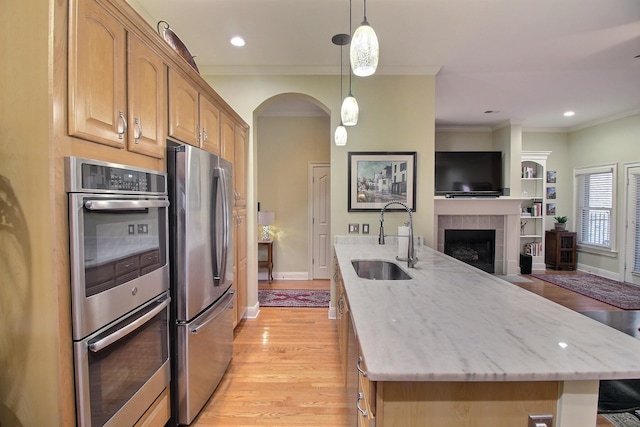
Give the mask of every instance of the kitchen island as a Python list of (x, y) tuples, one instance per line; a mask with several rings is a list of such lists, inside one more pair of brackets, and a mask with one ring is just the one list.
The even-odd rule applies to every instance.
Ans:
[[(599, 379), (640, 378), (640, 341), (625, 334), (427, 247), (416, 247), (419, 262), (414, 269), (406, 269), (406, 263), (396, 262), (411, 276), (412, 280), (369, 280), (359, 278), (351, 264), (352, 260), (395, 260), (398, 245), (389, 237), (386, 245), (378, 245), (375, 237), (336, 236), (334, 244), (338, 268), (338, 281), (343, 283), (348, 309), (366, 376), (360, 375), (359, 388), (369, 399), (363, 420), (375, 420), (376, 426), (527, 426), (528, 415), (552, 414), (555, 427), (576, 427), (595, 426)], [(347, 373), (354, 368), (348, 364)]]

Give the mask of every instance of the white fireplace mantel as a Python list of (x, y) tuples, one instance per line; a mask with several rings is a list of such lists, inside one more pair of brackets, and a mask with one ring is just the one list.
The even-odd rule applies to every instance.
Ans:
[(434, 222), (435, 237), (434, 248), (443, 252), (443, 237), (446, 226), (442, 217), (456, 217), (458, 227), (471, 229), (477, 227), (468, 225), (481, 223), (483, 228), (494, 228), (495, 224), (489, 224), (482, 219), (489, 217), (499, 217), (503, 220), (496, 228), (502, 232), (502, 239), (496, 238), (496, 245), (500, 246), (496, 249), (496, 274), (514, 275), (519, 273), (519, 241), (521, 204), (524, 199), (507, 197), (491, 198), (456, 198), (434, 197)]

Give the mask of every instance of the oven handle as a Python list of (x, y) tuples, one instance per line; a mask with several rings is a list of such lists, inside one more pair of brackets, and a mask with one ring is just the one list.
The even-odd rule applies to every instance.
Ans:
[(96, 353), (123, 338), (137, 329), (142, 326), (168, 306), (171, 298), (167, 298), (156, 307), (141, 317), (119, 330), (99, 340), (88, 345), (89, 350)]
[(115, 210), (134, 210), (138, 209), (141, 210), (149, 208), (161, 207), (165, 207), (169, 206), (169, 200), (89, 200), (84, 203), (85, 208), (92, 211)]

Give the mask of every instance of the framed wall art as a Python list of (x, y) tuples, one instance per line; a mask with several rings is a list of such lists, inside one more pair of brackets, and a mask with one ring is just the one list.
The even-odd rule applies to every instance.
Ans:
[[(406, 204), (412, 211), (416, 210), (415, 202), (416, 196), (416, 152), (348, 152), (348, 212), (363, 211), (380, 211), (389, 201), (400, 201)], [(398, 204), (389, 206), (388, 211), (401, 211), (406, 210)]]

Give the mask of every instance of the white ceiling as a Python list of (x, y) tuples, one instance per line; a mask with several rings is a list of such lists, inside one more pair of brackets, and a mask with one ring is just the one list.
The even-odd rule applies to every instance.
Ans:
[[(613, 118), (640, 112), (640, 0), (368, 0), (367, 19), (378, 35), (381, 53), (378, 74), (436, 74), (436, 124), (440, 127), (454, 126), (493, 127), (509, 121), (522, 124), (525, 129), (570, 130)], [(153, 27), (160, 20), (166, 20), (194, 56), (201, 74), (339, 74), (340, 49), (330, 41), (336, 33), (349, 33), (349, 0), (127, 0)], [(352, 31), (362, 22), (363, 0), (352, 2)], [(229, 38), (240, 34), (248, 42), (244, 48), (231, 47)], [(575, 110), (576, 116), (569, 118), (562, 117), (565, 110)]]

